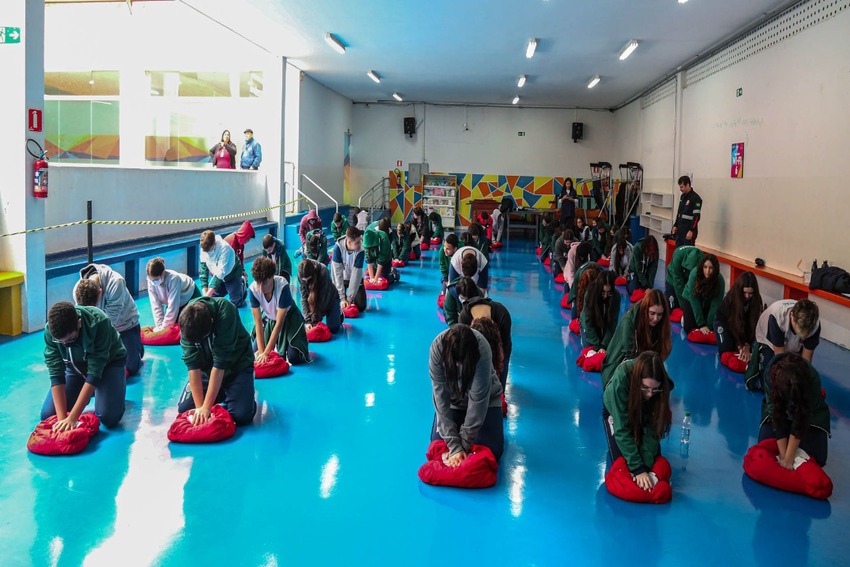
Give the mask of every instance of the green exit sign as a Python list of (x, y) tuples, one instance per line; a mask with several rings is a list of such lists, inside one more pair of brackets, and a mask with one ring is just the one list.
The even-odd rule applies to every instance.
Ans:
[(0, 26), (0, 44), (15, 44), (20, 43), (20, 38), (21, 36), (19, 27), (6, 27)]
[(742, 88), (738, 88), (736, 92), (736, 97), (741, 97), (743, 93), (743, 89)]

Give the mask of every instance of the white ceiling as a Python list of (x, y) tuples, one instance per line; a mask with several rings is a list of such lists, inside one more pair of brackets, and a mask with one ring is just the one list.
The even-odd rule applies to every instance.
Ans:
[[(399, 92), (406, 100), (438, 103), (509, 104), (515, 95), (521, 96), (521, 106), (612, 108), (620, 105), (730, 37), (797, 2), (786, 0), (690, 0), (683, 5), (674, 0), (247, 0), (182, 0), (277, 55), (286, 56), (290, 62), (324, 85), (357, 103), (390, 100), (393, 92)], [(333, 51), (324, 41), (325, 32), (335, 33), (348, 47), (344, 55)], [(619, 53), (630, 39), (637, 39), (641, 46), (625, 61), (618, 61)], [(539, 41), (537, 52), (531, 60), (525, 57), (526, 42), (535, 36)], [(384, 78), (381, 84), (376, 84), (365, 75), (371, 68)], [(528, 83), (521, 89), (515, 85), (520, 74), (528, 75)], [(603, 79), (593, 90), (586, 85), (595, 74)]]

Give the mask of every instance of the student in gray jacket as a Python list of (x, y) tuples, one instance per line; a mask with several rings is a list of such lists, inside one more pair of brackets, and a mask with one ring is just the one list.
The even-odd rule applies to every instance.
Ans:
[(90, 264), (80, 271), (80, 278), (73, 290), (74, 301), (77, 305), (97, 307), (105, 313), (119, 334), (126, 351), (126, 369), (129, 376), (138, 374), (144, 354), (144, 348), (141, 341), (141, 328), (139, 324), (139, 314), (134, 300), (127, 288), (124, 278), (105, 264)]
[(429, 366), (435, 411), (431, 440), (444, 440), (449, 448), (444, 460), (448, 466), (457, 466), (465, 459), (473, 444), (480, 444), (490, 448), (496, 459), (500, 459), (504, 446), (504, 433), (502, 419), (501, 398), (502, 388), (493, 366), (491, 349), (484, 336), (465, 325), (456, 324), (436, 337), (431, 344)]

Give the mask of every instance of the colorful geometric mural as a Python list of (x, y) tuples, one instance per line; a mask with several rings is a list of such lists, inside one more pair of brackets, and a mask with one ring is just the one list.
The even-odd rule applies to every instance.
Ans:
[(159, 165), (171, 162), (196, 163), (208, 164), (210, 159), (209, 150), (205, 147), (207, 139), (199, 137), (187, 137), (153, 136), (147, 135), (145, 139), (145, 159), (153, 165)]

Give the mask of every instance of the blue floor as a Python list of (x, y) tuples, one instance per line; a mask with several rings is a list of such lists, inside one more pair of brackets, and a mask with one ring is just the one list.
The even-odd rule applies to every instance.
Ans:
[[(606, 446), (601, 423), (600, 376), (577, 370), (578, 339), (567, 331), (568, 315), (559, 308), (560, 292), (534, 256), (530, 243), (511, 241), (514, 250), (494, 253), (492, 295), (512, 311), (514, 350), (509, 377), (506, 447), (495, 488), (473, 491), (430, 487), (418, 481), (433, 415), (427, 359), (429, 342), (443, 328), (435, 302), (440, 283), (435, 251), (427, 252), (420, 265), (403, 268), (401, 282), (393, 291), (369, 294), (369, 310), (362, 318), (346, 322), (344, 332), (328, 343), (310, 345), (317, 360), (283, 378), (257, 381), (259, 410), (253, 426), (241, 428), (230, 442), (209, 446), (174, 446), (165, 439), (186, 375), (178, 347), (149, 348), (141, 376), (130, 380), (125, 418), (116, 430), (103, 430), (85, 452), (76, 457), (48, 458), (29, 454), (24, 447), (49, 385), (42, 357), (42, 335), (36, 334), (0, 343), (0, 375), (6, 385), (0, 396), (0, 565), (175, 565), (537, 565), (848, 565), (846, 535), (850, 529), (850, 480), (848, 352), (823, 341), (814, 360), (823, 375), (833, 418), (828, 471), (836, 487), (831, 501), (821, 502), (763, 487), (743, 477), (742, 458), (757, 433), (760, 398), (744, 389), (740, 377), (719, 366), (714, 349), (684, 342), (674, 324), (675, 345), (667, 366), (676, 384), (672, 399), (675, 424), (688, 409), (694, 419), (690, 457), (678, 456), (678, 425), (662, 447), (673, 467), (673, 502), (662, 506), (628, 504), (611, 497), (602, 485)], [(152, 321), (146, 297), (138, 302), (143, 325)], [(242, 309), (243, 321), (250, 323), (250, 310)]]

